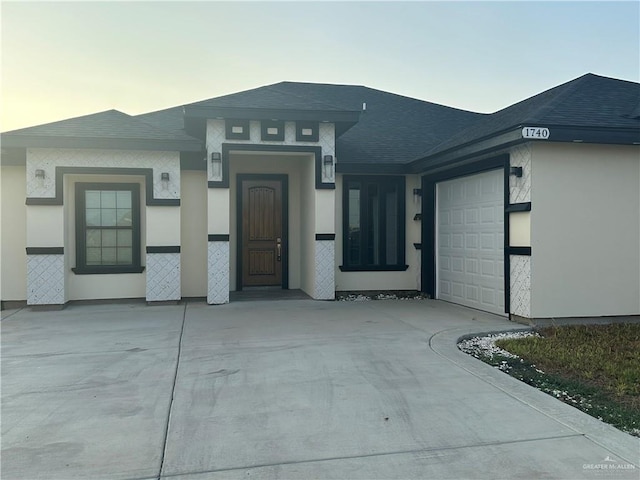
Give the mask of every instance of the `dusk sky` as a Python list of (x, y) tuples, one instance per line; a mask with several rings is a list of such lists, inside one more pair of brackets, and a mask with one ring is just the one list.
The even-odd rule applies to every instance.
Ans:
[(492, 112), (588, 72), (638, 82), (640, 78), (640, 1), (615, 2), (157, 2), (1, 2), (2, 45), (1, 131), (10, 130), (114, 108), (129, 114), (137, 114), (249, 89), (285, 80), (326, 83), (359, 84), (437, 103), (482, 112)]

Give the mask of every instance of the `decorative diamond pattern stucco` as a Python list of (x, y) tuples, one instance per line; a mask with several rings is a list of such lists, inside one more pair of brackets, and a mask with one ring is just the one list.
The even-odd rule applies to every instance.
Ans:
[(333, 240), (317, 240), (315, 243), (315, 281), (314, 298), (320, 300), (333, 300), (335, 297), (335, 245)]
[(60, 305), (65, 303), (64, 279), (64, 255), (27, 255), (27, 305)]
[[(207, 143), (208, 159), (212, 152), (222, 152), (222, 143), (230, 143), (274, 145), (320, 146), (322, 149), (322, 155), (333, 155), (335, 163), (335, 127), (333, 123), (319, 123), (319, 142), (296, 142), (295, 122), (285, 122), (285, 137), (284, 141), (262, 141), (261, 136), (260, 121), (250, 121), (250, 140), (226, 140), (225, 120), (219, 119), (207, 121)], [(208, 174), (208, 179), (212, 181), (218, 181), (222, 179), (218, 177), (214, 177), (212, 169), (211, 162), (207, 162)], [(326, 181), (333, 184), (333, 179)]]
[(509, 176), (510, 198), (510, 203), (522, 203), (531, 202), (531, 145), (528, 143), (513, 148), (510, 152), (510, 166), (521, 166), (523, 169), (523, 176), (519, 178), (512, 175)]
[(223, 304), (229, 302), (230, 269), (229, 256), (229, 243), (225, 241), (208, 242), (208, 287), (207, 304)]
[(181, 296), (180, 253), (155, 253), (146, 255), (146, 300), (151, 302), (154, 301), (167, 301), (180, 300)]
[[(180, 199), (180, 166), (179, 153), (175, 152), (101, 150), (81, 149), (27, 149), (26, 174), (27, 184), (26, 197), (55, 198), (55, 170), (57, 166), (76, 167), (145, 168), (153, 168), (154, 184), (153, 197), (159, 199)], [(45, 180), (35, 178), (35, 169), (41, 169), (45, 171)], [(169, 182), (161, 182), (161, 175), (164, 171), (170, 174)]]
[(510, 313), (526, 318), (531, 318), (531, 256), (510, 255), (510, 287), (511, 291), (510, 306)]

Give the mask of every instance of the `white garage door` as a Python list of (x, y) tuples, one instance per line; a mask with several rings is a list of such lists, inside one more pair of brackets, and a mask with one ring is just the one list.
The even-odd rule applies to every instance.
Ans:
[(437, 268), (437, 298), (497, 314), (504, 315), (504, 267), (503, 246), (504, 224), (503, 170), (493, 170), (482, 173), (459, 178), (437, 184)]

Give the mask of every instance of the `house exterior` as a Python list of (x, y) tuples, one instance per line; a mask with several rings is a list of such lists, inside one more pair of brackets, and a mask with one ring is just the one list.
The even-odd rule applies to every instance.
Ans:
[(15, 304), (62, 306), (69, 301), (132, 298), (163, 302), (203, 296), (211, 305), (229, 303), (230, 292), (265, 287), (302, 290), (314, 299), (333, 300), (338, 292), (371, 291), (408, 291), (518, 319), (640, 315), (640, 84), (588, 74), (492, 114), (468, 112), (360, 86), (284, 82), (134, 117), (115, 110), (2, 133), (1, 199), (2, 203), (1, 294), (3, 306)]

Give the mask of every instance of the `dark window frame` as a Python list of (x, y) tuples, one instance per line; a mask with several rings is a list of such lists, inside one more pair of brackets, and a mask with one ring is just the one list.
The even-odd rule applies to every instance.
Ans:
[[(339, 267), (341, 271), (407, 271), (406, 258), (406, 176), (344, 175), (343, 180), (342, 202), (343, 224), (343, 264)], [(369, 251), (371, 240), (368, 235), (360, 235), (358, 246), (360, 253), (360, 262), (352, 262), (349, 257), (351, 242), (349, 238), (349, 189), (352, 184), (359, 184), (360, 196), (359, 208), (360, 232), (366, 232), (370, 231), (372, 213), (367, 202), (362, 200), (368, 198), (370, 189), (375, 186), (379, 192), (390, 192), (394, 188), (397, 193), (396, 220), (396, 231), (397, 247), (395, 253), (396, 263), (386, 263), (386, 236), (387, 232), (386, 205), (378, 210), (378, 245), (381, 257), (380, 263), (375, 264), (362, 257)]]
[[(261, 141), (285, 141), (285, 122), (278, 120), (261, 120)], [(269, 128), (277, 128), (277, 133), (273, 134), (268, 133)]]
[[(107, 274), (140, 273), (145, 270), (141, 263), (141, 216), (140, 187), (139, 183), (113, 183), (91, 182), (76, 182), (75, 187), (75, 227), (76, 249), (76, 267), (71, 270), (76, 274)], [(111, 191), (131, 191), (132, 201), (131, 207), (132, 213), (132, 263), (123, 265), (86, 265), (86, 232), (87, 228), (86, 221), (86, 197), (84, 193), (88, 190)]]
[[(250, 120), (232, 119), (227, 119), (225, 122), (225, 127), (226, 139), (231, 140), (250, 140)], [(243, 131), (239, 133), (233, 133), (233, 127), (242, 127)]]
[[(296, 142), (319, 142), (319, 122), (309, 121), (296, 121)], [(303, 129), (311, 129), (312, 131), (311, 135), (303, 135)]]

